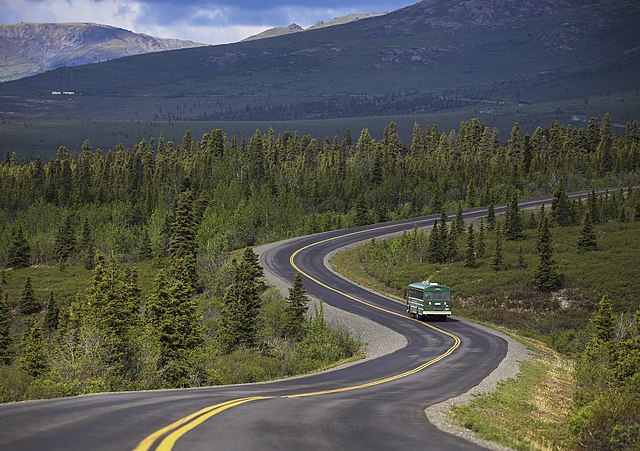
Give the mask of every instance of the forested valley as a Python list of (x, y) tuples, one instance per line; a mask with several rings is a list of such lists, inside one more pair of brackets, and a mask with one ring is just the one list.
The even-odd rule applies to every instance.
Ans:
[[(309, 320), (305, 314), (307, 301), (302, 280), (298, 278), (287, 299), (266, 286), (252, 246), (304, 234), (539, 196), (565, 190), (636, 186), (640, 161), (640, 134), (637, 121), (629, 124), (623, 135), (614, 136), (609, 115), (600, 121), (592, 117), (585, 129), (555, 123), (526, 135), (516, 123), (506, 139), (474, 119), (449, 132), (415, 125), (411, 143), (401, 143), (394, 122), (385, 127), (382, 140), (374, 140), (365, 128), (356, 140), (348, 131), (344, 136), (320, 139), (311, 136), (258, 130), (250, 137), (229, 137), (219, 128), (196, 139), (187, 131), (179, 144), (162, 139), (142, 141), (131, 149), (119, 146), (104, 152), (85, 141), (79, 154), (60, 148), (52, 161), (22, 161), (10, 153), (0, 165), (0, 265), (2, 269), (0, 323), (1, 397), (6, 400), (69, 395), (99, 391), (188, 386), (253, 381), (315, 370), (358, 355), (359, 344), (343, 330), (328, 327), (319, 308)], [(53, 276), (67, 282), (48, 284)]]

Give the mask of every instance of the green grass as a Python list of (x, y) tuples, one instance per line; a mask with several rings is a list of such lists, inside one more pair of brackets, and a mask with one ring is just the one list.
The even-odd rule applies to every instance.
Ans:
[[(338, 271), (359, 282), (402, 299), (407, 285), (412, 282), (428, 279), (452, 287), (454, 291), (454, 314), (507, 327), (526, 335), (545, 341), (563, 352), (572, 354), (580, 350), (588, 321), (601, 296), (606, 295), (610, 297), (617, 311), (635, 312), (640, 306), (640, 279), (636, 276), (640, 264), (640, 222), (602, 224), (596, 227), (599, 250), (585, 254), (579, 253), (575, 245), (580, 227), (553, 228), (554, 257), (565, 280), (563, 288), (552, 294), (537, 292), (530, 283), (537, 264), (535, 229), (528, 230), (524, 241), (505, 241), (504, 246), (506, 269), (495, 272), (490, 265), (494, 244), (493, 234), (489, 233), (485, 236), (486, 256), (479, 268), (465, 268), (462, 261), (446, 264), (421, 263), (406, 253), (396, 262), (391, 257), (369, 256), (368, 249), (371, 245), (362, 246), (337, 254), (332, 262)], [(522, 245), (527, 268), (521, 269), (518, 265), (518, 252)], [(466, 244), (466, 236), (459, 239), (459, 251), (463, 250)]]
[[(11, 305), (16, 306), (21, 296), (27, 277), (31, 277), (36, 298), (44, 307), (48, 301), (50, 292), (53, 291), (56, 298), (62, 305), (68, 305), (76, 295), (83, 295), (91, 287), (92, 271), (79, 266), (68, 266), (63, 272), (56, 266), (46, 266), (34, 267), (16, 270), (4, 270), (5, 284), (0, 283), (0, 290), (8, 294), (8, 298)], [(142, 291), (142, 296), (148, 295), (152, 291), (154, 279), (158, 269), (149, 262), (124, 265), (138, 269), (139, 286)]]
[[(522, 364), (520, 373), (516, 378), (501, 382), (493, 393), (476, 397), (467, 404), (453, 408), (450, 412), (452, 422), (475, 432), (478, 437), (520, 450), (545, 449), (569, 449), (575, 444), (570, 425), (572, 418), (572, 397), (575, 390), (572, 360), (530, 337), (540, 338), (562, 352), (576, 355), (586, 343), (589, 319), (599, 298), (606, 293), (613, 301), (617, 311), (633, 312), (640, 306), (640, 281), (636, 275), (640, 263), (640, 222), (602, 224), (596, 227), (599, 250), (585, 254), (578, 252), (575, 245), (580, 227), (553, 228), (554, 257), (565, 278), (564, 288), (552, 294), (538, 293), (531, 285), (531, 277), (537, 263), (535, 230), (528, 230), (523, 242), (505, 242), (506, 269), (495, 272), (489, 265), (494, 239), (490, 232), (486, 237), (486, 257), (479, 268), (465, 268), (462, 261), (441, 265), (421, 263), (411, 257), (394, 262), (392, 257), (375, 259), (368, 255), (371, 245), (360, 246), (337, 254), (332, 261), (333, 267), (353, 280), (402, 300), (407, 283), (427, 278), (451, 286), (456, 294), (454, 314), (507, 328), (537, 354), (533, 359)], [(527, 268), (521, 269), (518, 264), (518, 251), (522, 244)], [(459, 250), (464, 249), (465, 239), (460, 238)], [(392, 237), (387, 243), (402, 239)], [(379, 240), (375, 246), (383, 246)]]
[(473, 431), (482, 439), (494, 441), (517, 450), (546, 449), (558, 449), (565, 448), (569, 442), (570, 436), (568, 427), (573, 387), (572, 366), (569, 361), (553, 353), (543, 352), (533, 359), (522, 364), (520, 372), (516, 378), (502, 382), (494, 392), (477, 397), (465, 405), (454, 407), (450, 412), (452, 422)]

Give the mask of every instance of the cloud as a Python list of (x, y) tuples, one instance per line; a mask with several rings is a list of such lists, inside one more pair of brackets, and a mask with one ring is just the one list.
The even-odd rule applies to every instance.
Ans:
[(155, 36), (185, 39), (213, 44), (235, 42), (273, 26), (285, 26), (293, 22), (306, 26), (354, 12), (380, 12), (400, 7), (412, 2), (397, 0), (383, 4), (362, 0), (317, 0), (311, 6), (304, 0), (276, 0), (272, 1), (246, 0), (183, 0), (179, 3), (165, 0), (4, 0), (0, 13), (0, 23), (35, 22), (93, 22), (115, 26)]

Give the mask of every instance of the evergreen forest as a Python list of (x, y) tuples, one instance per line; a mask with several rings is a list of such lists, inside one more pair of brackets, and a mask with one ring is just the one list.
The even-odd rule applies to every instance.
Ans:
[[(266, 286), (253, 246), (304, 234), (478, 206), (511, 202), (543, 195), (602, 187), (617, 188), (637, 185), (640, 165), (640, 134), (637, 121), (628, 124), (624, 133), (616, 137), (608, 114), (601, 120), (592, 117), (584, 129), (554, 123), (525, 134), (516, 123), (506, 138), (473, 119), (448, 132), (415, 124), (411, 143), (401, 143), (395, 123), (388, 124), (380, 140), (374, 140), (368, 130), (325, 138), (258, 130), (251, 136), (230, 139), (220, 128), (195, 139), (188, 130), (180, 143), (162, 139), (142, 141), (132, 148), (94, 149), (87, 140), (77, 154), (60, 147), (52, 160), (21, 161), (15, 154), (8, 154), (0, 165), (0, 291), (0, 395), (4, 401), (112, 390), (189, 386), (254, 381), (311, 371), (359, 355), (359, 344), (344, 330), (326, 325), (320, 304), (310, 317), (304, 314), (308, 304), (302, 280), (297, 278), (287, 299)], [(561, 280), (550, 259), (537, 280), (541, 290), (554, 290)], [(565, 200), (572, 221), (581, 221), (585, 209)], [(517, 239), (522, 227), (516, 220), (504, 233)], [(431, 258), (446, 260), (452, 254), (442, 246)], [(469, 252), (468, 266), (478, 265), (475, 246)], [(629, 216), (638, 210), (636, 205), (627, 207)], [(591, 246), (587, 232), (584, 247)]]

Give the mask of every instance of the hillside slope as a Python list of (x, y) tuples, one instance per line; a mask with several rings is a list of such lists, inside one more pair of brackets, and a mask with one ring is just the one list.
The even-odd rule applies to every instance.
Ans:
[[(427, 0), (379, 17), (268, 39), (130, 57), (93, 65), (61, 69), (30, 78), (0, 85), (0, 107), (5, 117), (84, 117), (183, 120), (242, 120), (311, 119), (324, 117), (424, 113), (459, 107), (473, 101), (533, 104), (636, 90), (640, 63), (640, 3), (628, 0), (526, 0), (518, 3), (511, 0)], [(84, 96), (60, 100), (46, 97), (54, 89), (79, 92)], [(27, 99), (38, 99), (37, 106), (26, 108)], [(437, 96), (435, 100), (423, 96), (427, 93)]]
[(203, 46), (204, 44), (175, 39), (164, 39), (136, 33), (123, 29), (110, 26), (90, 23), (21, 23), (9, 25), (0, 25), (0, 82), (20, 78), (65, 66), (74, 66), (110, 60), (121, 57), (146, 53)]

